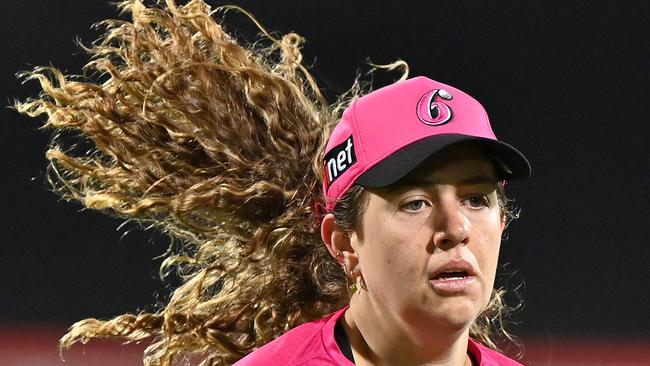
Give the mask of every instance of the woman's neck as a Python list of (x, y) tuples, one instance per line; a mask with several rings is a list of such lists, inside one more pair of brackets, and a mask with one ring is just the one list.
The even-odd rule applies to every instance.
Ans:
[(426, 323), (412, 324), (402, 321), (394, 314), (381, 306), (374, 305), (367, 297), (356, 293), (351, 300), (350, 307), (340, 320), (349, 339), (356, 364), (361, 366), (370, 365), (376, 366), (385, 365), (434, 365), (457, 366), (472, 365), (467, 353), (467, 348), (469, 333), (469, 325), (460, 328)]

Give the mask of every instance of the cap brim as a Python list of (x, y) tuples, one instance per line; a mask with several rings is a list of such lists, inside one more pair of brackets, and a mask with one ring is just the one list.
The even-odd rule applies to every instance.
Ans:
[(499, 178), (506, 180), (514, 180), (526, 178), (530, 175), (531, 169), (529, 162), (519, 150), (506, 143), (491, 139), (459, 134), (442, 134), (427, 137), (412, 143), (395, 152), (372, 167), (357, 178), (356, 183), (366, 187), (386, 187), (397, 182), (433, 155), (453, 145), (463, 142), (474, 142), (484, 150), (493, 161)]

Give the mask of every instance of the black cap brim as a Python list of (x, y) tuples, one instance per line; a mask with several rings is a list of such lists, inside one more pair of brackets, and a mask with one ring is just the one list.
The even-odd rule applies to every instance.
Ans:
[(356, 183), (366, 187), (386, 187), (397, 182), (421, 164), (432, 156), (449, 147), (459, 143), (472, 142), (480, 146), (493, 161), (499, 178), (505, 180), (513, 180), (524, 179), (530, 175), (531, 167), (528, 161), (520, 151), (506, 143), (491, 139), (459, 134), (441, 134), (427, 137), (412, 143), (395, 152), (372, 167), (357, 178)]

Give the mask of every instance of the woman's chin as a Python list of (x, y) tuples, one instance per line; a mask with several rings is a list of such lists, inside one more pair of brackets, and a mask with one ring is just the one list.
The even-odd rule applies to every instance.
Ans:
[(481, 311), (481, 306), (478, 302), (468, 298), (448, 298), (434, 306), (425, 308), (415, 309), (404, 312), (404, 320), (413, 326), (417, 327), (432, 328), (446, 328), (450, 330), (462, 330), (470, 326), (472, 322), (476, 319)]

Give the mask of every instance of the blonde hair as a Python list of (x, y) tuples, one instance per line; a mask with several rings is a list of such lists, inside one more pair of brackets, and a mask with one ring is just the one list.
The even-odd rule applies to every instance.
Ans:
[[(62, 348), (94, 338), (111, 337), (130, 341), (153, 337), (144, 355), (144, 365), (165, 365), (199, 359), (201, 365), (227, 365), (297, 325), (318, 318), (347, 304), (346, 277), (322, 244), (318, 232), (322, 212), (320, 156), (329, 133), (349, 101), (364, 91), (358, 81), (332, 105), (327, 102), (302, 62), (301, 37), (293, 32), (277, 38), (260, 27), (265, 37), (254, 45), (240, 45), (212, 16), (233, 8), (251, 17), (249, 13), (231, 6), (213, 10), (201, 0), (192, 0), (182, 7), (169, 0), (164, 5), (146, 6), (137, 0), (119, 3), (121, 11), (131, 13), (132, 21), (108, 20), (101, 23), (106, 29), (102, 38), (86, 49), (92, 57), (85, 70), (96, 77), (92, 80), (63, 74), (56, 68), (38, 68), (22, 76), (39, 81), (44, 95), (16, 104), (17, 111), (32, 116), (48, 115), (44, 127), (75, 135), (74, 142), (93, 148), (84, 152), (55, 135), (47, 153), (50, 183), (63, 198), (165, 232), (173, 241), (160, 270), (161, 276), (174, 270), (183, 280), (160, 311), (121, 315), (109, 320), (86, 319), (74, 324), (60, 342)], [(402, 61), (387, 68), (406, 66)]]

